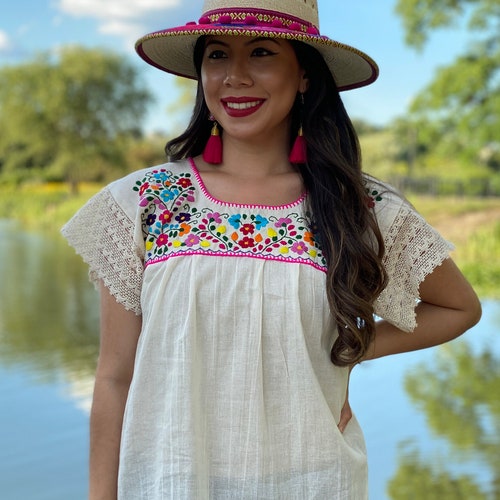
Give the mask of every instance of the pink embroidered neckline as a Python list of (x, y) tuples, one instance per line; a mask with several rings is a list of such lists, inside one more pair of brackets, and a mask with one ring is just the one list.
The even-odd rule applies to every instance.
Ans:
[(250, 209), (255, 208), (269, 210), (276, 210), (276, 211), (295, 207), (301, 204), (305, 200), (307, 193), (303, 193), (300, 198), (288, 204), (280, 205), (244, 204), (224, 201), (212, 196), (206, 187), (199, 171), (195, 163), (193, 158), (189, 157), (189, 161), (193, 174), (197, 181), (199, 187), (204, 196), (210, 201), (223, 206), (229, 207), (250, 208)]

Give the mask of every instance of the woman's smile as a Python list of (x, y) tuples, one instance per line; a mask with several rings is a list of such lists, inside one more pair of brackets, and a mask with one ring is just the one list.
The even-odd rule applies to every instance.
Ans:
[(254, 113), (259, 110), (264, 103), (266, 99), (259, 99), (248, 97), (241, 97), (239, 98), (233, 97), (227, 98), (220, 99), (228, 115), (232, 117), (243, 117), (248, 116)]

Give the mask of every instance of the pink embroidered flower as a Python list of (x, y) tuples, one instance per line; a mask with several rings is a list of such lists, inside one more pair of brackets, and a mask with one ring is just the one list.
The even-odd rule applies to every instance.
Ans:
[(156, 241), (157, 246), (163, 246), (167, 245), (168, 241), (168, 236), (165, 234), (160, 234)]
[(164, 224), (170, 223), (172, 221), (173, 213), (167, 210), (166, 209), (159, 217), (160, 221)]
[(296, 242), (292, 245), (291, 250), (295, 253), (299, 255), (301, 255), (308, 251), (305, 243), (301, 241), (297, 241), (299, 242)]
[(241, 232), (245, 235), (253, 234), (255, 230), (255, 228), (253, 225), (253, 224), (246, 223), (241, 226)]
[(221, 224), (222, 222), (222, 220), (219, 213), (215, 212), (213, 213), (208, 213), (206, 217), (207, 217), (208, 220), (212, 220), (217, 224)]
[(275, 227), (279, 228), (288, 226), (293, 221), (289, 218), (281, 218), (275, 223)]
[(196, 235), (191, 233), (185, 241), (186, 246), (191, 247), (195, 246), (196, 245), (200, 242), (200, 238)]
[(243, 248), (253, 248), (255, 245), (255, 241), (254, 239), (249, 237), (246, 237), (239, 241), (238, 240), (238, 244)]

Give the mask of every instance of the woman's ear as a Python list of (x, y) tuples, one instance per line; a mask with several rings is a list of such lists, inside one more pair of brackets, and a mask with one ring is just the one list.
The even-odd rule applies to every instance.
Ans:
[(299, 91), (302, 95), (303, 94), (308, 90), (309, 86), (309, 79), (305, 73), (306, 72), (303, 72), (299, 86)]

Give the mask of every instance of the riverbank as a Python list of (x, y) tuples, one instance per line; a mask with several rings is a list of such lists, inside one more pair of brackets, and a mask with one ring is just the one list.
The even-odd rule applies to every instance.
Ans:
[[(474, 198), (409, 196), (410, 200), (421, 214), (449, 240), (453, 242), (457, 248), (452, 256), (482, 298), (500, 298), (500, 198)], [(40, 230), (56, 233), (65, 222), (94, 194), (100, 190), (102, 186), (95, 184), (81, 184), (77, 195), (71, 193), (67, 185), (55, 183), (48, 183), (12, 188), (0, 188), (0, 218), (18, 220), (26, 230)]]

